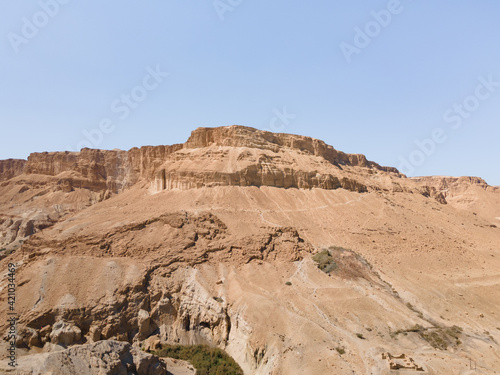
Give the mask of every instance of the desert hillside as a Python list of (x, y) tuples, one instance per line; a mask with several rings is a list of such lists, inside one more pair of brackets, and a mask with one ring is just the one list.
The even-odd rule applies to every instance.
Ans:
[(500, 374), (500, 189), (476, 177), (430, 177), (408, 178), (394, 168), (381, 166), (358, 154), (346, 154), (321, 141), (303, 136), (271, 133), (241, 126), (197, 128), (183, 145), (138, 147), (128, 151), (83, 149), (79, 152), (35, 153), (26, 160), (0, 160), (0, 326), (3, 337), (0, 371), (8, 372), (8, 264), (16, 263), (17, 357), (24, 368), (55, 368), (65, 360), (48, 356), (64, 348), (69, 358), (94, 349), (129, 353), (143, 373), (162, 373), (153, 359), (144, 357), (138, 348), (152, 342), (191, 344), (204, 343), (221, 347), (235, 359), (246, 374)]

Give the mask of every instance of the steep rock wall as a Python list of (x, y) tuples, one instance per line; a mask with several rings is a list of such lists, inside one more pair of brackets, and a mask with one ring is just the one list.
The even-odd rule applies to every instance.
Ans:
[(386, 167), (382, 167), (376, 163), (367, 160), (365, 156), (360, 154), (347, 154), (336, 150), (331, 146), (320, 140), (309, 137), (282, 133), (275, 133), (242, 126), (235, 126), (211, 128), (199, 128), (192, 132), (191, 136), (184, 145), (185, 148), (194, 148), (207, 147), (211, 145), (257, 148), (271, 150), (276, 152), (281, 148), (285, 148), (303, 151), (313, 155), (322, 157), (334, 164), (343, 164), (378, 169), (388, 172), (399, 173), (396, 168)]
[(9, 159), (5, 160), (0, 160), (0, 181), (4, 181), (10, 179), (19, 175), (23, 173), (25, 168), (26, 160), (18, 159)]

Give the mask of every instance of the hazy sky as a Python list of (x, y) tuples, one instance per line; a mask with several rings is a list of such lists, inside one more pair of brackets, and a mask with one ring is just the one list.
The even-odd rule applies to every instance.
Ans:
[(379, 164), (394, 166), (411, 175), (472, 175), (484, 177), (489, 184), (499, 185), (500, 135), (500, 2), (496, 0), (401, 0), (381, 1), (201, 0), (102, 1), (34, 0), (0, 2), (0, 121), (1, 127), (0, 158), (26, 158), (30, 152), (68, 150), (84, 147), (128, 149), (135, 146), (181, 143), (198, 126), (210, 127), (237, 124), (319, 138), (345, 152), (362, 153)]

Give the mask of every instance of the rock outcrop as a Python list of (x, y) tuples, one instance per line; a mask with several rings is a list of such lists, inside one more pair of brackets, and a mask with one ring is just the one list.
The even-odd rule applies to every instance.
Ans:
[(81, 330), (76, 325), (62, 321), (60, 321), (53, 324), (51, 333), (50, 338), (51, 343), (55, 344), (59, 344), (67, 346), (74, 344), (81, 339)]
[(367, 186), (355, 180), (345, 177), (339, 177), (328, 174), (322, 174), (315, 172), (310, 172), (285, 168), (281, 169), (275, 168), (266, 168), (263, 164), (258, 163), (234, 172), (227, 173), (212, 171), (207, 172), (201, 171), (168, 171), (163, 170), (158, 174), (154, 185), (156, 191), (176, 189), (184, 190), (197, 188), (223, 186), (266, 186), (284, 188), (293, 188), (306, 189), (317, 188), (331, 190), (341, 188), (362, 193), (368, 191)]
[[(12, 204), (1, 208), (0, 223), (0, 247), (8, 253), (16, 249), (30, 236), (72, 214), (121, 192), (140, 182), (151, 185), (153, 192), (175, 189), (190, 189), (221, 186), (264, 186), (306, 189), (317, 188), (330, 190), (341, 188), (357, 192), (367, 192), (371, 188), (356, 176), (342, 171), (344, 167), (361, 167), (368, 170), (397, 173), (396, 169), (381, 167), (375, 163), (367, 161), (363, 155), (351, 155), (340, 152), (320, 141), (307, 137), (284, 134), (276, 134), (242, 126), (231, 126), (219, 128), (200, 128), (194, 131), (186, 143), (169, 146), (147, 146), (126, 151), (116, 150), (100, 150), (84, 148), (79, 152), (44, 152), (31, 154), (27, 161), (11, 159), (0, 161), (0, 194), (11, 197)], [(309, 160), (308, 165), (296, 165), (294, 159), (286, 156), (289, 151), (298, 152)], [(191, 163), (197, 159), (213, 160), (213, 165)], [(16, 209), (17, 205), (25, 207), (22, 212)]]
[[(122, 373), (163, 373), (155, 357), (142, 358), (136, 347), (152, 350), (163, 344), (210, 344), (225, 349), (248, 374), (311, 373), (379, 373), (376, 350), (404, 345), (406, 351), (424, 349), (417, 359), (437, 373), (446, 373), (447, 364), (437, 368), (435, 354), (410, 327), (453, 323), (464, 328), (464, 345), (472, 356), (482, 354), (490, 369), (497, 366), (492, 353), (499, 348), (494, 326), (498, 293), (498, 189), (474, 179), (430, 178), (412, 179), (367, 160), (364, 156), (344, 154), (313, 138), (265, 132), (237, 126), (196, 130), (184, 145), (146, 147), (124, 151), (83, 150), (77, 153), (35, 153), (25, 162), (3, 161), (0, 188), (0, 247), (0, 262), (6, 271), (8, 263), (16, 263), (17, 346), (21, 368), (30, 374), (60, 368), (63, 373)], [(329, 264), (334, 271), (324, 274), (312, 254), (332, 245)], [(0, 279), (0, 316), (8, 317), (8, 279)], [(9, 321), (0, 320), (3, 345), (8, 338)], [(489, 220), (469, 207), (488, 209)], [(407, 332), (403, 341), (393, 340), (395, 332)], [(449, 352), (459, 368), (462, 359)]]
[(5, 160), (0, 160), (0, 182), (7, 180), (22, 174), (25, 168), (26, 160), (18, 159), (9, 159)]
[[(171, 161), (179, 160), (173, 154), (182, 149), (187, 150), (195, 148), (214, 147), (249, 148), (272, 151), (274, 153), (285, 150), (294, 150), (324, 159), (334, 165), (344, 165), (371, 168), (387, 172), (398, 173), (395, 168), (383, 167), (366, 159), (364, 155), (343, 153), (319, 140), (308, 137), (285, 134), (277, 134), (241, 126), (215, 128), (199, 128), (193, 132), (185, 144), (168, 146), (147, 146), (126, 151), (116, 150), (108, 151), (84, 148), (79, 152), (52, 152), (34, 153), (29, 156), (27, 161), (8, 159), (0, 162), (0, 181), (4, 181), (23, 174), (32, 175), (57, 176), (57, 183), (63, 191), (70, 192), (77, 187), (94, 191), (108, 191), (112, 193), (118, 193), (138, 182), (142, 178), (150, 181), (158, 177), (158, 173), (164, 173), (165, 168), (159, 170), (160, 166)], [(174, 177), (170, 171), (164, 177), (170, 181), (178, 181), (177, 185), (193, 187), (225, 184), (243, 186), (268, 186), (310, 188), (315, 187), (330, 189), (352, 185), (330, 175), (317, 176), (309, 171), (296, 170), (289, 168), (274, 176), (270, 173), (260, 171), (263, 163), (269, 164), (269, 159), (257, 164), (249, 166), (235, 174), (204, 174), (201, 170), (193, 174), (182, 170)], [(198, 179), (198, 183), (183, 183), (193, 178)]]
[(109, 340), (90, 344), (72, 347), (65, 350), (48, 353), (29, 355), (19, 359), (17, 368), (9, 368), (5, 363), (0, 363), (0, 370), (5, 374), (13, 373), (22, 375), (37, 374), (67, 375), (71, 374), (86, 375), (101, 375), (105, 374), (122, 375), (166, 375), (167, 371), (164, 363), (156, 356), (143, 352), (127, 343)]
[(139, 148), (134, 148), (128, 151), (114, 150), (109, 151), (84, 148), (79, 152), (53, 152), (35, 153), (30, 155), (25, 165), (24, 174), (37, 174), (51, 176), (60, 176), (58, 183), (63, 186), (66, 191), (70, 191), (75, 188), (83, 188), (95, 191), (107, 190), (113, 193), (118, 193), (133, 185), (142, 177), (146, 178), (152, 174), (156, 166), (163, 163), (170, 154), (180, 149), (183, 145), (175, 145), (171, 146), (147, 146)]
[(227, 127), (207, 128), (199, 128), (192, 132), (191, 136), (184, 145), (185, 148), (195, 148), (208, 147), (213, 145), (231, 147), (242, 147), (262, 149), (277, 152), (281, 149), (286, 149), (297, 150), (321, 157), (333, 164), (340, 164), (354, 166), (373, 168), (389, 172), (398, 173), (397, 168), (387, 167), (382, 167), (376, 163), (367, 160), (365, 156), (360, 154), (347, 154), (336, 150), (331, 146), (320, 140), (309, 137), (296, 135), (263, 131), (248, 127), (240, 126), (231, 126)]

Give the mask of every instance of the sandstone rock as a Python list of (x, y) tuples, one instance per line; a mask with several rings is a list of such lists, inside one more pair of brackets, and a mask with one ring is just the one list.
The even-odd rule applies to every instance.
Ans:
[(101, 340), (101, 330), (99, 327), (95, 326), (91, 326), (91, 327), (88, 334), (89, 335), (89, 339), (93, 342), (96, 342)]
[(26, 160), (16, 159), (8, 159), (6, 160), (0, 160), (0, 181), (8, 180), (19, 175), (23, 173), (25, 168)]
[(138, 320), (139, 340), (149, 335), (150, 327), (150, 317), (148, 312), (142, 309), (140, 309), (138, 315)]
[(52, 331), (52, 327), (51, 325), (47, 325), (40, 329), (39, 334), (41, 338), (42, 343), (44, 343), (50, 340), (50, 334)]
[(143, 349), (147, 352), (159, 349), (161, 345), (161, 341), (159, 335), (153, 335), (146, 339), (143, 343)]
[(20, 237), (27, 237), (33, 234), (34, 232), (34, 224), (33, 220), (28, 220), (21, 224), (19, 228), (18, 235)]
[(130, 339), (129, 338), (127, 333), (118, 333), (116, 336), (116, 340), (119, 341), (126, 342)]
[[(20, 238), (30, 237), (3, 262), (17, 261), (18, 299), (20, 345), (31, 347), (43, 344), (46, 352), (66, 350), (62, 345), (74, 345), (83, 333), (90, 342), (110, 338), (138, 343), (153, 333), (159, 333), (142, 342), (151, 349), (163, 342), (189, 344), (206, 343), (224, 348), (243, 366), (246, 373), (262, 375), (279, 370), (285, 373), (331, 373), (332, 368), (363, 373), (374, 356), (373, 348), (394, 345), (386, 328), (403, 329), (421, 322), (416, 314), (401, 302), (406, 290), (413, 290), (426, 314), (436, 320), (441, 307), (434, 296), (442, 294), (457, 313), (450, 313), (450, 324), (471, 327), (463, 318), (463, 303), (456, 303), (456, 292), (473, 286), (478, 309), (494, 309), (480, 301), (498, 301), (494, 277), (495, 269), (490, 254), (496, 254), (499, 190), (475, 179), (408, 179), (392, 170), (368, 161), (364, 156), (345, 154), (317, 140), (299, 136), (275, 134), (237, 126), (221, 129), (197, 129), (185, 145), (145, 147), (126, 151), (106, 151), (85, 149), (77, 153), (36, 153), (18, 170), (5, 173), (0, 188), (0, 240), (17, 246)], [(312, 251), (335, 245), (348, 247), (363, 255), (365, 262), (346, 252), (337, 272), (325, 276), (311, 258)], [(135, 360), (116, 346), (110, 346), (101, 357), (91, 359), (87, 352), (73, 352), (92, 368), (104, 364), (115, 371), (133, 371)], [(363, 344), (355, 334), (368, 325), (380, 328), (379, 335), (371, 334)], [(455, 207), (474, 207), (489, 210), (491, 222)], [(404, 344), (418, 352), (423, 344), (415, 334)], [(331, 355), (333, 345), (345, 346), (348, 356)], [(477, 314), (468, 318), (478, 327), (487, 328)], [(441, 277), (456, 268), (455, 279)], [(69, 361), (66, 354), (57, 365)], [(421, 273), (432, 276), (424, 280)], [(6, 330), (5, 318), (0, 324)]]
[[(382, 167), (375, 163), (368, 161), (364, 155), (348, 154), (338, 151), (321, 141), (308, 137), (285, 134), (276, 134), (242, 126), (232, 126), (217, 128), (197, 128), (184, 145), (180, 145), (134, 148), (128, 151), (114, 150), (107, 151), (84, 148), (79, 152), (47, 152), (30, 154), (27, 161), (0, 160), (0, 180), (7, 180), (23, 173), (27, 175), (35, 174), (49, 176), (72, 175), (54, 180), (57, 188), (68, 193), (77, 188), (82, 188), (102, 192), (108, 191), (118, 193), (138, 182), (141, 177), (158, 184), (158, 190), (165, 189), (165, 180), (170, 180), (170, 187), (177, 186), (193, 187), (206, 186), (210, 184), (248, 186), (267, 186), (307, 188), (316, 187), (330, 189), (340, 187), (351, 189), (357, 184), (354, 191), (367, 191), (357, 182), (341, 182), (334, 176), (326, 175), (316, 178), (314, 172), (289, 169), (267, 168), (270, 159), (265, 155), (254, 164), (232, 174), (220, 173), (205, 175), (199, 171), (193, 174), (187, 171), (180, 171), (166, 175), (161, 165), (172, 160), (171, 156), (179, 150), (213, 146), (249, 147), (276, 152), (282, 149), (298, 150), (321, 158), (335, 165), (346, 165), (371, 168), (387, 172), (398, 173), (395, 168)], [(185, 179), (193, 181), (186, 184)]]
[[(18, 362), (17, 373), (22, 374), (41, 374), (62, 375), (76, 374), (81, 375), (102, 375), (106, 374), (121, 375), (137, 374), (138, 375), (166, 375), (167, 371), (164, 363), (160, 361), (158, 357), (142, 352), (136, 348), (132, 348), (130, 344), (116, 341), (100, 341), (96, 343), (76, 346), (62, 351), (31, 355), (19, 358)], [(0, 371), (8, 370), (8, 366), (0, 366)]]
[(133, 357), (133, 361), (136, 366), (136, 370), (138, 375), (160, 375), (167, 374), (166, 370), (166, 366), (161, 362), (157, 356), (154, 356), (137, 349), (133, 349), (131, 352)]
[(16, 346), (21, 348), (24, 347), (41, 347), (42, 343), (40, 339), (40, 336), (38, 331), (32, 328), (28, 327), (21, 327), (18, 331), (16, 342)]
[(62, 321), (59, 321), (54, 324), (52, 328), (52, 332), (50, 334), (51, 343), (56, 344), (61, 344), (66, 346), (71, 345), (75, 343), (81, 339), (81, 332), (80, 328), (73, 324)]
[(306, 151), (312, 155), (318, 156), (322, 157), (332, 163), (348, 164), (353, 166), (370, 167), (390, 172), (398, 173), (397, 169), (388, 167), (381, 167), (377, 164), (373, 162), (369, 162), (364, 155), (356, 154), (346, 154), (336, 150), (322, 141), (308, 137), (289, 134), (279, 134), (263, 131), (248, 127), (234, 125), (234, 126), (211, 128), (199, 128), (193, 131), (189, 139), (184, 145), (185, 148), (194, 148), (207, 147), (211, 145), (238, 147), (245, 147), (265, 149), (276, 152), (281, 147), (297, 150)]

